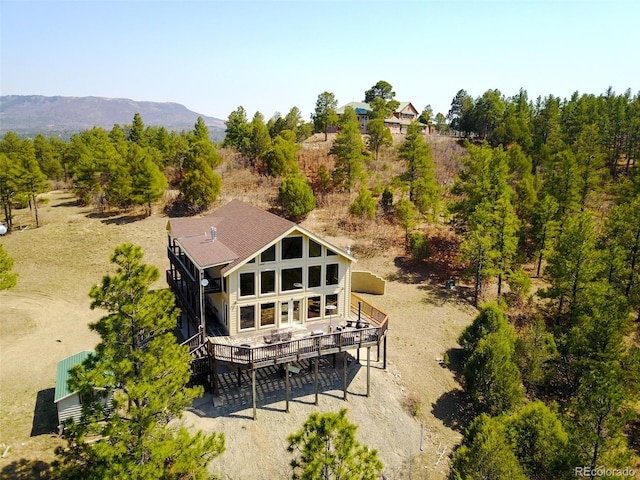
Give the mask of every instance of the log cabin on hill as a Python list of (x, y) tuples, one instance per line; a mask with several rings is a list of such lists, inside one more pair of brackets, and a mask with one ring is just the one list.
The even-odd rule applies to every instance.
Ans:
[(384, 363), (386, 367), (386, 342), (387, 316), (351, 292), (351, 268), (356, 259), (350, 254), (349, 248), (342, 250), (295, 223), (238, 200), (233, 200), (207, 216), (198, 218), (173, 218), (167, 223), (169, 267), (167, 281), (186, 320), (187, 340), (194, 358), (193, 373), (210, 375), (213, 391), (217, 391), (217, 373), (221, 364), (251, 370), (253, 387), (255, 392), (255, 369), (271, 365), (282, 365), (286, 372), (302, 359), (315, 359), (316, 375), (318, 357), (366, 347), (368, 360), (370, 346), (384, 346)]

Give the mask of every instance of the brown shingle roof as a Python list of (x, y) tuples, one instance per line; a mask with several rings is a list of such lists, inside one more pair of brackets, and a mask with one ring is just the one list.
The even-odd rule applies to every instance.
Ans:
[[(291, 230), (296, 224), (290, 221), (245, 203), (239, 200), (233, 200), (205, 217), (197, 218), (175, 218), (170, 220), (169, 227), (171, 237), (177, 241), (196, 264), (202, 267), (206, 267), (228, 263), (222, 270), (223, 274), (237, 264), (255, 255), (259, 250)], [(211, 242), (211, 227), (215, 227), (217, 237), (215, 241)]]

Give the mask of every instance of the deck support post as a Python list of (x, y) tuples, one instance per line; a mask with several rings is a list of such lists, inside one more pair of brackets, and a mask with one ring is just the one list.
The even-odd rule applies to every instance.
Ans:
[(387, 337), (385, 334), (383, 341), (383, 369), (386, 370), (387, 364)]
[(378, 340), (377, 347), (376, 358), (376, 362), (379, 362), (380, 360), (380, 343)]
[(318, 404), (318, 372), (319, 356), (314, 358), (314, 384), (315, 402), (316, 407)]
[(241, 374), (242, 374), (240, 365), (236, 367), (237, 371), (237, 377), (238, 387), (240, 388), (242, 385), (242, 379)]
[(359, 364), (360, 360), (360, 345), (358, 345), (357, 352), (357, 361)]
[(290, 393), (289, 372), (289, 362), (285, 362), (285, 367), (285, 412), (289, 414), (289, 399)]
[(211, 375), (210, 388), (214, 396), (218, 394), (217, 377), (217, 363), (215, 359), (211, 355), (210, 358), (210, 365)]
[(345, 350), (343, 353), (343, 400), (346, 401), (348, 400), (347, 395), (347, 353)]
[(370, 395), (370, 351), (371, 347), (367, 347), (367, 385), (366, 396), (369, 397)]
[(255, 368), (252, 368), (251, 372), (252, 388), (252, 398), (253, 416), (253, 420), (257, 420), (256, 398), (256, 372)]

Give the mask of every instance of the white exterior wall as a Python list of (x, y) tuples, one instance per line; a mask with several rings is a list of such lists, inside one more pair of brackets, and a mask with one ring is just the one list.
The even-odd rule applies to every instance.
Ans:
[(74, 422), (79, 422), (81, 416), (82, 410), (82, 405), (80, 402), (80, 398), (79, 394), (75, 393), (62, 399), (57, 403), (58, 419), (58, 424), (60, 425), (69, 418), (72, 418)]
[[(338, 294), (338, 308), (332, 313), (333, 318), (349, 316), (350, 306), (351, 276), (351, 260), (339, 254), (328, 256), (326, 247), (322, 246), (322, 256), (309, 258), (308, 253), (309, 237), (297, 232), (289, 237), (303, 237), (303, 258), (282, 260), (281, 241), (276, 243), (276, 261), (261, 263), (259, 253), (254, 263), (246, 263), (228, 276), (228, 301), (229, 335), (250, 331), (266, 331), (277, 328), (284, 328), (290, 325), (282, 313), (282, 305), (286, 304), (285, 309), (291, 300), (299, 302), (299, 323), (302, 325), (314, 323), (307, 320), (308, 298), (320, 296), (320, 319), (329, 317), (325, 308), (326, 295)], [(302, 268), (302, 288), (292, 290), (282, 291), (282, 269)], [(275, 302), (275, 325), (260, 326), (260, 304)], [(255, 296), (240, 296), (240, 276), (244, 273), (253, 273), (255, 281)], [(253, 328), (241, 330), (241, 307), (255, 304), (255, 320)], [(275, 270), (275, 292), (271, 293), (261, 294), (261, 271)], [(321, 285), (317, 287), (309, 287), (308, 266), (321, 266)], [(338, 264), (338, 284), (326, 285), (326, 267), (330, 264)]]

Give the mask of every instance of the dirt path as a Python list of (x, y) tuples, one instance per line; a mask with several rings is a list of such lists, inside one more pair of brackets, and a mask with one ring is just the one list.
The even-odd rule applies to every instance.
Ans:
[[(163, 272), (168, 266), (166, 255), (166, 217), (157, 215), (144, 219), (96, 216), (91, 209), (76, 206), (72, 195), (66, 191), (47, 194), (48, 202), (40, 211), (43, 227), (13, 233), (0, 240), (15, 262), (14, 271), (20, 274), (17, 288), (0, 293), (0, 406), (4, 412), (0, 419), (0, 445), (11, 446), (8, 455), (0, 460), (0, 471), (19, 459), (52, 461), (54, 447), (61, 443), (52, 433), (57, 422), (52, 401), (57, 361), (65, 357), (94, 346), (98, 338), (86, 327), (103, 313), (89, 309), (89, 288), (111, 270), (108, 259), (114, 247), (126, 241), (142, 246), (146, 262), (154, 264)], [(390, 248), (383, 256), (360, 260), (355, 268), (374, 272), (388, 279), (385, 296), (367, 296), (367, 300), (388, 313), (391, 320), (388, 341), (388, 368), (384, 372), (376, 362), (371, 371), (371, 397), (366, 399), (366, 375), (364, 367), (351, 366), (357, 370), (349, 385), (349, 402), (343, 402), (341, 379), (326, 385), (320, 396), (320, 412), (348, 407), (348, 418), (358, 425), (358, 439), (379, 451), (388, 478), (445, 478), (448, 469), (447, 456), (461, 437), (456, 429), (455, 392), (459, 387), (450, 371), (441, 367), (438, 361), (455, 343), (456, 337), (476, 312), (468, 304), (445, 292), (438, 279), (432, 281), (428, 276), (408, 277), (395, 259), (397, 252)], [(185, 415), (185, 421), (202, 430), (224, 432), (227, 438), (227, 452), (211, 466), (214, 471), (224, 472), (227, 478), (288, 478), (289, 472), (286, 436), (300, 428), (309, 413), (316, 409), (307, 384), (300, 384), (294, 392), (289, 414), (283, 413), (284, 401), (277, 398), (264, 401), (260, 407), (257, 422), (250, 420), (250, 404), (227, 415), (222, 415), (209, 394), (199, 399)], [(410, 397), (419, 417), (413, 418), (404, 406)], [(329, 238), (339, 245), (348, 238)], [(166, 287), (162, 276), (157, 286)]]

